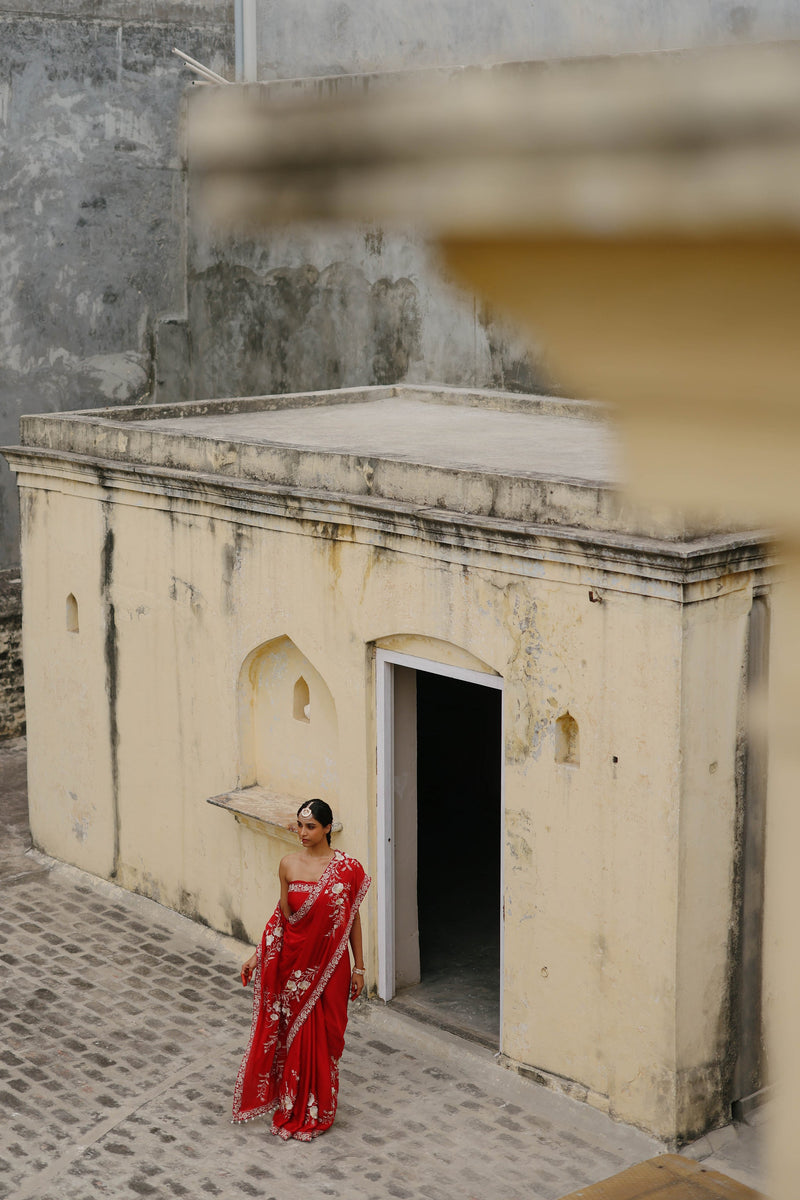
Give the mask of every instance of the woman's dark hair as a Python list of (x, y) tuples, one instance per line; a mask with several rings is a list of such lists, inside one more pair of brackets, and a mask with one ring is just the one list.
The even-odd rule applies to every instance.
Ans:
[[(324, 828), (333, 824), (333, 815), (332, 810), (326, 802), (318, 798), (314, 798), (301, 805), (297, 812), (298, 817), (303, 810), (307, 808), (311, 810), (314, 819), (320, 823)], [(332, 844), (330, 831), (326, 834), (328, 845)]]

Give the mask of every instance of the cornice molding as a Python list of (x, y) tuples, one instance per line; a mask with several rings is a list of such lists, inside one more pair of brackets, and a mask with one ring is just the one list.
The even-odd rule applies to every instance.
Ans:
[[(172, 468), (115, 461), (37, 447), (17, 446), (2, 449), (21, 486), (54, 491), (62, 480), (97, 493), (97, 498), (123, 503), (122, 492), (150, 498), (153, 507), (175, 510), (175, 501), (213, 506), (221, 518), (262, 525), (265, 517), (277, 528), (303, 524), (303, 536), (387, 545), (389, 539), (422, 541), (441, 551), (478, 553), (526, 560), (529, 564), (549, 562), (622, 576), (617, 590), (650, 591), (648, 583), (661, 583), (682, 589), (709, 580), (768, 570), (778, 560), (769, 530), (704, 535), (678, 540), (650, 538), (572, 526), (532, 524), (420, 506), (399, 501), (306, 489)], [(688, 599), (677, 593), (669, 598)]]

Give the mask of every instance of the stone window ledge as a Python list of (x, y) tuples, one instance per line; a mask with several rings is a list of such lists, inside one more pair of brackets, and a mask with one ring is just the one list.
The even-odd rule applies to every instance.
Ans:
[[(263, 833), (289, 843), (297, 848), (296, 821), (296, 812), (307, 799), (257, 785), (235, 790), (209, 798), (207, 802), (232, 813), (237, 822), (256, 832)], [(342, 830), (342, 824), (334, 820), (331, 832), (333, 836)]]

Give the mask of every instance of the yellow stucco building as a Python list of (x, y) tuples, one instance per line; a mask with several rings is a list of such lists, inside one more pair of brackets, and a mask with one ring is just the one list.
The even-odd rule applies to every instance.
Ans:
[(20, 446), (5, 451), (20, 485), (31, 827), (40, 849), (227, 931), (254, 940), (277, 896), (276, 866), (293, 838), (286, 827), (298, 802), (316, 794), (329, 800), (341, 825), (335, 842), (363, 861), (375, 880), (364, 912), (370, 984), (385, 1001), (424, 975), (434, 927), (441, 969), (449, 944), (487, 943), (499, 1009), (497, 1046), (508, 1063), (672, 1141), (728, 1120), (731, 1103), (760, 1086), (760, 953), (765, 781), (761, 753), (744, 735), (748, 693), (766, 677), (769, 639), (768, 553), (764, 536), (637, 508), (621, 496), (619, 450), (601, 409), (588, 403), (435, 387), (394, 387), (24, 417)]

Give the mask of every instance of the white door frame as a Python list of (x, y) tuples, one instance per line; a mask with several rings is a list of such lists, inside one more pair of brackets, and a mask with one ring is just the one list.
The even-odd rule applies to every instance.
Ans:
[[(377, 883), (379, 964), (378, 975), (378, 995), (385, 1001), (392, 1000), (395, 988), (395, 884), (394, 829), (394, 667), (399, 666), (476, 684), (502, 691), (504, 685), (502, 677), (490, 673), (447, 665), (436, 661), (404, 653), (376, 649), (377, 744)], [(501, 709), (501, 785), (500, 792), (501, 814), (500, 979), (500, 1036), (502, 1049), (503, 967), (504, 856), (505, 836), (504, 775), (504, 729)]]

